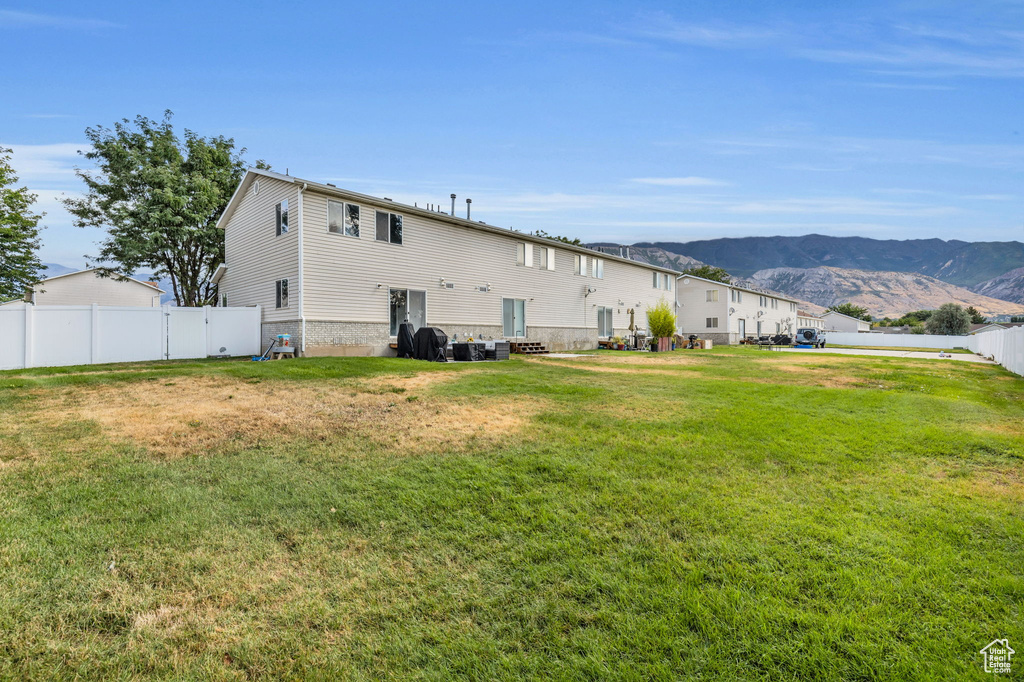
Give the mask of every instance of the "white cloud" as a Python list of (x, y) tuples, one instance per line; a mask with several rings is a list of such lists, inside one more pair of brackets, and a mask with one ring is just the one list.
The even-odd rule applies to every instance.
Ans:
[(655, 177), (633, 178), (631, 182), (649, 185), (676, 187), (699, 187), (728, 186), (730, 183), (720, 180), (694, 176), (688, 176), (686, 177)]
[(20, 183), (30, 185), (60, 183), (73, 183), (75, 179), (75, 165), (89, 165), (77, 152), (89, 149), (89, 145), (82, 143), (63, 143), (35, 145), (5, 144), (0, 141), (0, 146), (12, 149), (11, 165), (19, 177)]
[(115, 23), (104, 20), (25, 12), (12, 10), (0, 10), (0, 27), (30, 27), (89, 30), (120, 27)]

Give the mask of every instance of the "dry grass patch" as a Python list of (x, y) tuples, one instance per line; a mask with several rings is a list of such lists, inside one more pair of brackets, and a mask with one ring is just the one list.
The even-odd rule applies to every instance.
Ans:
[(355, 382), (288, 382), (182, 376), (166, 383), (149, 382), (66, 389), (42, 398), (37, 415), (54, 426), (75, 418), (97, 422), (106, 436), (138, 444), (163, 455), (182, 456), (231, 446), (248, 447), (270, 440), (301, 437), (316, 440), (346, 437), (361, 439), (381, 447), (411, 450), (460, 448), (470, 442), (495, 441), (520, 428), (540, 409), (539, 401), (509, 397), (467, 400), (431, 397), (427, 391), (432, 384), (457, 378), (455, 373), (439, 372), (404, 377), (386, 376)]

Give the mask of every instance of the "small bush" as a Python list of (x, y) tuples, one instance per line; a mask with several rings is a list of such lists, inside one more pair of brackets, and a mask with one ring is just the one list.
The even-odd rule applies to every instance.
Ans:
[(647, 316), (648, 328), (651, 335), (656, 338), (663, 338), (670, 337), (675, 333), (676, 325), (676, 317), (667, 301), (663, 298), (660, 302), (647, 311)]

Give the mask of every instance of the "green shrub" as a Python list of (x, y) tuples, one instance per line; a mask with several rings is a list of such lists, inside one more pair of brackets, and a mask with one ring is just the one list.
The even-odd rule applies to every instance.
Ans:
[(647, 311), (647, 316), (648, 328), (651, 335), (656, 338), (661, 338), (670, 337), (675, 333), (676, 327), (676, 317), (667, 301), (663, 299), (658, 303)]

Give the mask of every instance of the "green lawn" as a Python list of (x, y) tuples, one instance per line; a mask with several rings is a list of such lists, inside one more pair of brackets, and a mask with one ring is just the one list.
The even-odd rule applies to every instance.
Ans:
[(654, 354), (601, 353), (577, 360), (537, 359), (484, 364), (436, 365), (390, 359), (308, 359), (266, 363), (211, 361), (0, 372), (0, 678), (376, 679), (757, 680), (987, 680), (977, 651), (998, 636), (1024, 652), (1024, 381), (995, 366), (896, 358), (766, 353), (742, 347)]

